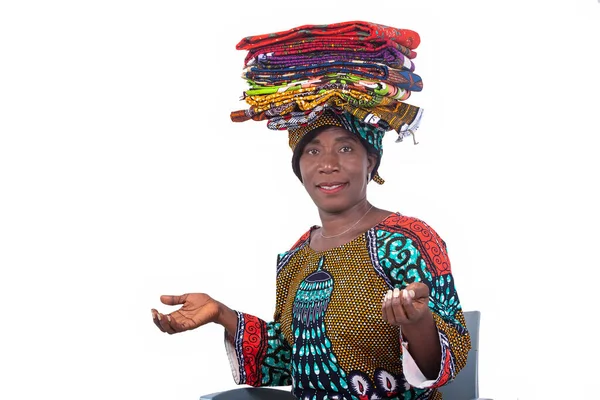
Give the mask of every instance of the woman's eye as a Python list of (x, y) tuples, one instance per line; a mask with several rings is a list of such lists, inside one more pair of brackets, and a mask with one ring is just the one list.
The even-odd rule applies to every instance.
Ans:
[(318, 154), (318, 150), (316, 149), (308, 149), (306, 152), (306, 154), (314, 155)]
[(343, 152), (351, 152), (352, 150), (352, 148), (348, 146), (345, 146), (341, 148), (340, 151)]

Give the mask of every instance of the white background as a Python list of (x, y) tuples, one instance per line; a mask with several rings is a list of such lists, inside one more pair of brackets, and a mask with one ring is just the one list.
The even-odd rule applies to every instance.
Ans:
[(370, 185), (369, 198), (375, 205), (426, 220), (446, 241), (464, 310), (481, 309), (480, 395), (498, 399), (593, 398), (600, 354), (592, 321), (597, 317), (598, 266), (598, 123), (600, 4), (594, 1), (376, 1), (229, 2), (228, 1), (13, 1), (0, 4), (0, 293), (2, 311), (0, 337), (0, 399), (197, 399), (201, 394), (234, 387), (218, 325), (172, 336), (160, 332), (151, 321), (150, 308), (170, 312), (159, 301), (159, 295), (203, 291), (233, 307), (270, 320), (273, 309), (276, 254), (289, 248), (310, 225), (319, 223), (315, 208), (292, 172), (285, 132), (269, 131), (262, 122), (231, 123), (229, 112), (247, 107), (239, 98), (246, 85), (240, 77), (244, 52), (234, 49), (241, 37), (283, 30), (303, 24), (364, 20), (418, 31), (423, 39), (415, 63), (425, 87), (408, 101), (426, 109), (415, 147), (410, 140), (394, 145), (395, 134), (387, 135), (381, 174), (387, 181), (384, 186)]

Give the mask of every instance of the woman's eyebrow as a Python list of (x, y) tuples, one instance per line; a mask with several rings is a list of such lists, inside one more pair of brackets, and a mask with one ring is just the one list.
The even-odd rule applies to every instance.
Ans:
[(337, 142), (340, 142), (348, 140), (355, 142), (359, 141), (358, 140), (358, 138), (354, 135), (342, 135), (344, 136), (339, 136), (335, 138), (336, 143)]
[[(358, 142), (358, 138), (354, 135), (340, 135), (342, 136), (338, 136), (333, 140), (336, 142), (342, 142), (348, 140), (355, 142)], [(321, 144), (321, 141), (317, 138), (315, 138), (310, 141), (306, 144)]]

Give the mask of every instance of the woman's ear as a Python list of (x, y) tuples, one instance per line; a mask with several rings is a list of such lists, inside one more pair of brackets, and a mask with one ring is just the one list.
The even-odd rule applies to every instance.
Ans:
[(371, 174), (376, 165), (378, 160), (378, 156), (372, 153), (368, 153), (367, 155), (368, 161), (368, 173)]

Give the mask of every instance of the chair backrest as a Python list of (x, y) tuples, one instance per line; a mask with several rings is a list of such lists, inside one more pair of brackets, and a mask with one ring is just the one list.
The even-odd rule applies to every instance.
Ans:
[(478, 381), (478, 355), (479, 339), (480, 317), (480, 311), (465, 311), (464, 315), (471, 340), (471, 346), (465, 367), (459, 372), (453, 381), (439, 389), (443, 396), (444, 400), (470, 400), (479, 398)]
[(201, 396), (199, 400), (297, 400), (289, 391), (265, 387), (253, 387), (251, 388), (238, 388)]

